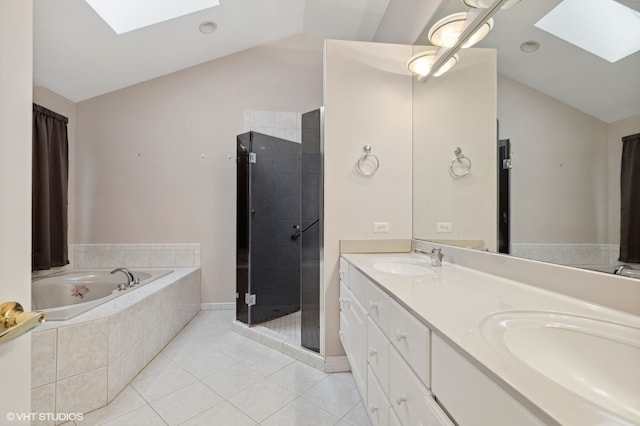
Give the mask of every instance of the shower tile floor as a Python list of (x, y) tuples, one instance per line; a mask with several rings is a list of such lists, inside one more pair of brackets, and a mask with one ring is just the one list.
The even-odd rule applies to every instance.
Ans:
[(297, 344), (299, 347), (301, 344), (301, 311), (298, 311), (279, 318), (274, 319), (261, 324), (263, 326), (287, 338), (285, 341)]
[(235, 317), (235, 311), (201, 311), (125, 389), (107, 406), (85, 415), (83, 420), (75, 423), (80, 426), (98, 425), (119, 426), (158, 426), (173, 425), (196, 426), (289, 425), (294, 426), (309, 425), (369, 426), (369, 421), (351, 373), (339, 373), (327, 374), (231, 331), (231, 324)]

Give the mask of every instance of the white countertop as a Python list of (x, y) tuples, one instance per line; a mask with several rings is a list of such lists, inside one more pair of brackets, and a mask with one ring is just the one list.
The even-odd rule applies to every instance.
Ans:
[[(483, 335), (483, 322), (492, 314), (505, 311), (527, 311), (559, 313), (621, 323), (640, 330), (640, 317), (503, 278), (445, 262), (442, 266), (433, 268), (436, 274), (424, 276), (407, 276), (376, 271), (372, 265), (381, 261), (415, 259), (416, 255), (397, 253), (389, 254), (379, 253), (375, 254), (342, 254), (343, 258), (352, 264), (418, 317), (433, 331), (457, 347), (460, 352), (516, 398), (520, 402), (534, 412), (542, 413), (563, 425), (595, 425), (640, 424), (640, 413), (623, 415), (604, 409), (547, 378), (515, 358), (501, 354)], [(636, 396), (640, 399), (640, 382)]]

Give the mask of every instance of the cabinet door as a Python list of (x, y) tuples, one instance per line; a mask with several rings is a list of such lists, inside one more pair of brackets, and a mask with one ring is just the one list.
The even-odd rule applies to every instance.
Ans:
[(390, 406), (385, 394), (382, 389), (370, 367), (368, 369), (368, 402), (367, 406), (368, 413), (372, 426), (387, 426), (389, 423), (389, 416)]
[(403, 426), (400, 421), (399, 419), (393, 410), (390, 410), (389, 415), (389, 425), (392, 426)]
[(389, 355), (389, 342), (382, 332), (372, 319), (369, 316), (368, 320), (367, 335), (367, 352), (368, 362), (370, 367), (377, 378), (385, 393), (388, 394), (389, 384), (389, 365), (388, 361)]
[(349, 334), (349, 313), (350, 295), (345, 283), (341, 281), (340, 284), (340, 294), (339, 298), (340, 318), (340, 325), (339, 336), (346, 354), (350, 353), (348, 344), (349, 340), (348, 336)]
[(431, 397), (430, 393), (416, 376), (396, 349), (392, 347), (389, 354), (390, 378), (390, 391), (389, 400), (395, 412), (403, 425), (412, 426), (418, 425), (429, 426), (439, 426), (439, 424), (434, 422), (425, 403), (426, 399)]
[(544, 424), (470, 362), (461, 355), (438, 336), (434, 334), (433, 339), (432, 355), (433, 391), (439, 401), (458, 424), (472, 426), (476, 425), (509, 426), (513, 425), (524, 426), (539, 426)]
[(367, 397), (367, 386), (366, 382), (367, 378), (367, 317), (366, 312), (357, 300), (352, 299), (349, 305), (349, 331), (348, 342), (351, 367), (353, 376), (363, 398), (363, 402), (366, 407)]
[(389, 296), (381, 289), (376, 285), (372, 283), (369, 283), (366, 293), (367, 300), (365, 308), (370, 316), (381, 329), (385, 336), (389, 336), (389, 312), (391, 300)]
[(400, 305), (396, 301), (391, 301), (389, 324), (389, 338), (393, 345), (407, 362), (417, 375), (426, 387), (430, 388), (430, 332), (428, 328)]

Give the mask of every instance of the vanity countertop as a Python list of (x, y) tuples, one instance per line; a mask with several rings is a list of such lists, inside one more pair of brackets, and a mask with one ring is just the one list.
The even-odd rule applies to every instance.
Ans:
[[(635, 340), (640, 328), (640, 317), (500, 277), (446, 262), (442, 266), (433, 268), (434, 274), (411, 276), (381, 272), (372, 267), (378, 262), (424, 260), (424, 256), (407, 253), (343, 254), (342, 257), (358, 269), (413, 313), (433, 331), (457, 347), (458, 351), (504, 388), (525, 406), (564, 425), (640, 424), (640, 382), (635, 382), (638, 391), (629, 393), (629, 400), (625, 402), (605, 393), (601, 397), (608, 409), (584, 398), (539, 373), (524, 362), (497, 349), (492, 341), (490, 328), (503, 314), (504, 318), (532, 315), (541, 315), (556, 318), (566, 317), (577, 320), (580, 327), (591, 322), (622, 327), (633, 332), (629, 339), (631, 346), (640, 347), (640, 342)], [(602, 352), (601, 356), (605, 362), (614, 354)], [(639, 360), (633, 365), (629, 365), (629, 370), (637, 371)], [(554, 353), (554, 347), (546, 347), (547, 352)], [(611, 362), (621, 363), (621, 359), (611, 358)], [(589, 334), (590, 330), (577, 330)]]

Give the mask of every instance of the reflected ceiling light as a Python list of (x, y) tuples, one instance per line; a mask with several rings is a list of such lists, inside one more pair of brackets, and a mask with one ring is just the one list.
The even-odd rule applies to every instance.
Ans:
[[(494, 0), (461, 0), (467, 7), (476, 8), (481, 8), (485, 9), (490, 7), (494, 2)], [(507, 0), (501, 7), (501, 9), (508, 9), (520, 1), (521, 0)]]
[(540, 48), (540, 44), (536, 41), (530, 40), (531, 41), (526, 41), (521, 44), (520, 46), (520, 50), (526, 53), (532, 53), (536, 51)]
[[(430, 74), (433, 65), (438, 58), (438, 49), (431, 49), (417, 54), (410, 58), (407, 64), (409, 70), (420, 77), (425, 77)], [(458, 60), (458, 56), (454, 55), (444, 64), (440, 68), (434, 75), (434, 77), (440, 76), (455, 66)]]
[(167, 0), (85, 0), (103, 20), (118, 34), (124, 33), (206, 9), (209, 8), (219, 6), (219, 0), (181, 0), (179, 1)]
[[(467, 13), (463, 12), (450, 15), (436, 22), (431, 28), (428, 33), (428, 39), (433, 45), (448, 48), (454, 46), (458, 39), (465, 29), (467, 25)], [(491, 18), (474, 33), (461, 47), (467, 48), (472, 46), (486, 37), (493, 27), (493, 19)]]

